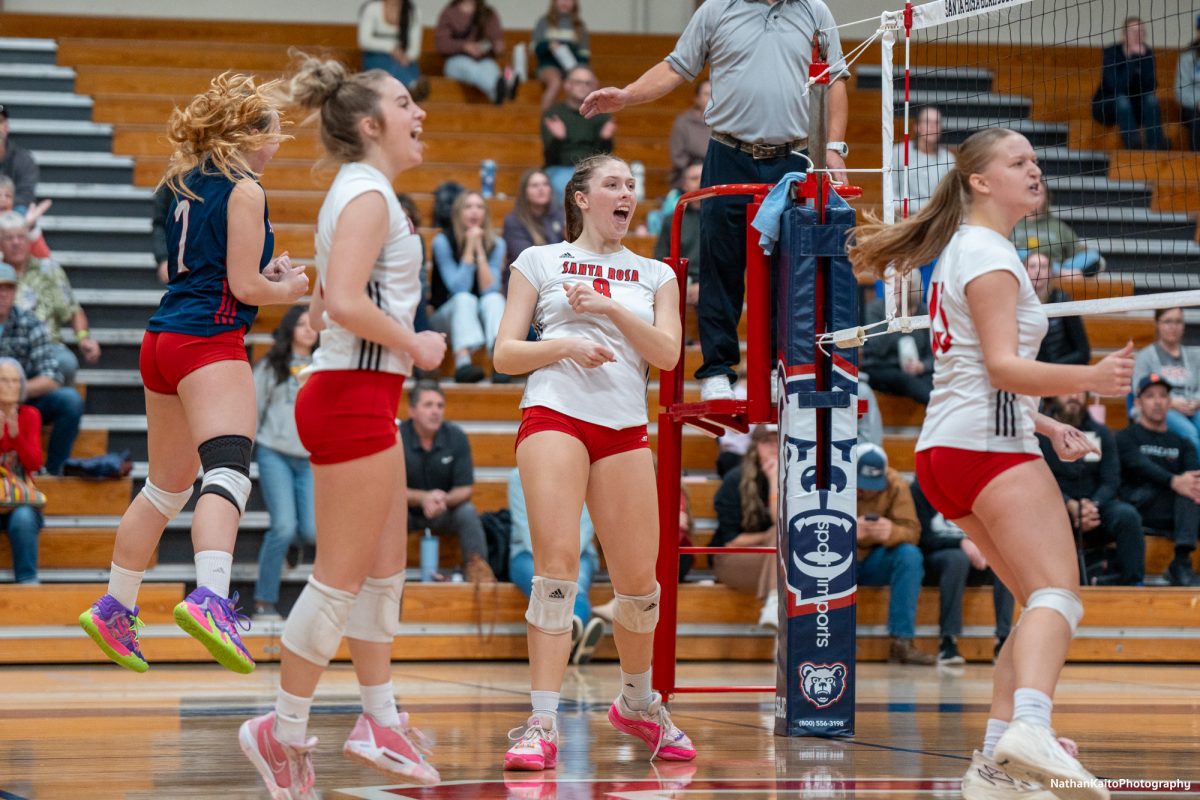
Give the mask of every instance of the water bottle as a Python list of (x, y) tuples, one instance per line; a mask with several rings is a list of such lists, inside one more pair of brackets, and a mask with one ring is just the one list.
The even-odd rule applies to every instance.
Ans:
[(635, 185), (635, 196), (638, 202), (645, 201), (645, 180), (646, 176), (645, 165), (640, 161), (634, 160), (630, 165), (631, 172)]
[(494, 197), (495, 191), (496, 167), (496, 162), (491, 159), (486, 159), (481, 162), (480, 175), (481, 188), (480, 193), (483, 198), (490, 199)]
[(430, 582), (434, 580), (434, 575), (438, 573), (439, 563), (439, 539), (431, 533), (430, 528), (426, 527), (420, 543), (420, 570), (422, 582)]

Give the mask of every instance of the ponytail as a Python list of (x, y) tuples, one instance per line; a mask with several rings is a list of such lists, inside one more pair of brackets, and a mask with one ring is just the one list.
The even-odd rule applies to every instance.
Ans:
[(969, 176), (982, 172), (991, 160), (997, 143), (1016, 132), (1002, 128), (991, 128), (974, 133), (963, 142), (957, 154), (956, 163), (939, 183), (932, 198), (912, 217), (887, 226), (871, 213), (865, 214), (867, 222), (851, 229), (848, 256), (856, 271), (882, 279), (890, 266), (901, 276), (931, 261), (940, 254), (959, 228), (971, 202)]

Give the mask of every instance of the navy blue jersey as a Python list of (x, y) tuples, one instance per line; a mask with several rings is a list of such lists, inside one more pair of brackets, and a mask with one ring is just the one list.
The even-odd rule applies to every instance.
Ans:
[[(228, 201), (236, 183), (220, 174), (204, 174), (197, 169), (183, 178), (187, 187), (201, 198), (202, 202), (176, 194), (170, 202), (165, 223), (168, 252), (169, 283), (159, 306), (147, 325), (149, 331), (178, 333), (207, 337), (231, 330), (251, 328), (258, 308), (238, 301), (229, 288), (226, 261), (228, 232), (227, 217)], [(259, 266), (260, 271), (271, 261), (274, 247), (274, 234), (264, 205), (265, 240)]]

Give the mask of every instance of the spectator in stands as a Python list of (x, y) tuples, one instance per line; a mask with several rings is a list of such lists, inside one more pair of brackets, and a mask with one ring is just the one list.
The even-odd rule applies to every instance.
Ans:
[(1049, 257), (1053, 274), (1064, 276), (1074, 274), (1093, 276), (1104, 270), (1106, 263), (1100, 251), (1084, 240), (1079, 239), (1071, 227), (1051, 214), (1051, 192), (1043, 185), (1042, 194), (1042, 204), (1037, 212), (1026, 217), (1017, 223), (1011, 235), (1011, 240), (1017, 249), (1019, 256), (1024, 259), (1030, 252), (1039, 252)]
[(1044, 413), (1083, 432), (1100, 447), (1100, 456), (1090, 453), (1078, 460), (1067, 462), (1060, 459), (1048, 438), (1039, 435), (1038, 440), (1044, 457), (1064, 498), (1073, 527), (1080, 532), (1085, 549), (1101, 549), (1114, 542), (1116, 546), (1116, 569), (1104, 581), (1128, 586), (1141, 585), (1144, 573), (1145, 549), (1141, 518), (1134, 507), (1118, 498), (1121, 479), (1121, 466), (1115, 437), (1107, 427), (1093, 420), (1086, 407), (1087, 395), (1083, 392), (1063, 394), (1049, 400), (1044, 407)]
[(590, 63), (590, 50), (588, 30), (581, 17), (578, 0), (550, 0), (548, 11), (536, 23), (532, 33), (532, 47), (537, 60), (537, 74), (544, 86), (541, 107), (543, 111), (550, 107), (556, 100), (563, 85), (564, 76), (577, 65), (586, 65)]
[(1196, 37), (1180, 54), (1178, 59), (1175, 84), (1175, 93), (1181, 109), (1181, 121), (1185, 129), (1188, 144), (1192, 151), (1200, 152), (1200, 16), (1196, 16)]
[[(41, 439), (41, 418), (37, 408), (23, 403), (27, 387), (25, 373), (18, 361), (9, 357), (0, 357), (0, 462), (9, 473), (4, 486), (22, 490), (29, 488), (29, 478), (41, 469), (43, 462)], [(28, 502), (22, 502), (0, 516), (0, 524), (8, 534), (12, 552), (15, 583), (20, 584), (38, 583), (38, 537), (43, 524), (43, 518), (38, 506)]]
[(1146, 42), (1143, 22), (1138, 17), (1129, 17), (1123, 23), (1121, 41), (1103, 49), (1101, 82), (1092, 100), (1092, 113), (1095, 120), (1104, 125), (1117, 125), (1120, 130), (1124, 149), (1169, 150), (1169, 145), (1163, 134), (1159, 101), (1156, 96), (1156, 69), (1154, 52)]
[(444, 72), (447, 77), (477, 88), (496, 104), (501, 104), (515, 92), (515, 84), (511, 77), (511, 70), (502, 70), (496, 59), (505, 53), (504, 35), (499, 15), (485, 0), (450, 0), (440, 14), (435, 34), (435, 41), (438, 52), (446, 58)]
[(910, 488), (921, 529), (919, 545), (924, 557), (924, 584), (939, 587), (939, 645), (937, 664), (951, 666), (965, 663), (956, 643), (963, 630), (963, 603), (966, 586), (992, 585), (996, 640), (993, 651), (995, 658), (1011, 630), (1014, 605), (1013, 596), (991, 570), (984, 555), (960, 528), (933, 507), (914, 478)]
[[(51, 199), (45, 199), (29, 206), (25, 211), (24, 218), (29, 232), (30, 252), (35, 258), (49, 258), (51, 253), (38, 222), (52, 204)], [(0, 214), (15, 210), (15, 183), (6, 175), (0, 175)]]
[(1151, 373), (1140, 378), (1137, 384), (1136, 401), (1139, 412), (1138, 419), (1116, 435), (1121, 467), (1122, 479), (1120, 495), (1137, 509), (1141, 516), (1143, 526), (1153, 532), (1171, 535), (1175, 546), (1175, 555), (1164, 575), (1170, 584), (1178, 586), (1200, 586), (1200, 581), (1191, 565), (1192, 552), (1196, 549), (1200, 515), (1200, 460), (1192, 443), (1168, 429), (1167, 420), (1172, 384), (1161, 374)]
[[(681, 225), (680, 256), (688, 259), (687, 275), (686, 302), (689, 306), (696, 307), (699, 299), (700, 251), (700, 203), (690, 203), (685, 208)], [(654, 259), (663, 260), (669, 256), (674, 202), (669, 202), (670, 210), (664, 205), (664, 211), (654, 251)], [(684, 171), (677, 195), (673, 190), (674, 199), (677, 200), (679, 195), (698, 190), (702, 179), (702, 161), (694, 161)]]
[[(1085, 365), (1090, 363), (1091, 357), (1090, 345), (1082, 317), (1074, 315), (1063, 317), (1054, 317), (1049, 319), (1047, 332), (1042, 341), (1037, 357), (1039, 361), (1051, 363)], [(1044, 303), (1056, 303), (1070, 301), (1070, 296), (1060, 287), (1051, 287), (1051, 263), (1048, 255), (1035, 250), (1025, 257), (1024, 261), (1027, 273), (1040, 300)]]
[(428, 528), (436, 534), (455, 534), (458, 538), (462, 552), (464, 570), (472, 581), (492, 582), (496, 579), (487, 562), (487, 547), (478, 513), (471, 500), (475, 480), (469, 439), (461, 428), (445, 419), (445, 399), (443, 390), (435, 381), (424, 379), (416, 382), (409, 394), (409, 418), (400, 424), (400, 434), (404, 446), (409, 508), (408, 527), (411, 532)]
[[(604, 631), (604, 619), (593, 614), (589, 594), (594, 574), (599, 570), (599, 558), (594, 542), (594, 528), (585, 503), (580, 520), (580, 553), (577, 583), (579, 590), (575, 598), (572, 625), (572, 645), (570, 661), (575, 664), (587, 664)], [(512, 468), (507, 485), (507, 501), (512, 523), (509, 558), (509, 573), (512, 581), (526, 597), (530, 597), (535, 569), (527, 507), (518, 468)]]
[(381, 69), (395, 77), (408, 88), (414, 101), (420, 102), (429, 95), (429, 80), (421, 74), (419, 61), (421, 56), (422, 31), (419, 8), (413, 0), (369, 0), (360, 8), (358, 24), (358, 43), (362, 53), (362, 70)]
[(590, 155), (612, 152), (616, 123), (608, 114), (601, 114), (589, 119), (580, 114), (581, 103), (598, 86), (595, 74), (587, 66), (578, 66), (568, 71), (564, 84), (566, 93), (563, 100), (552, 105), (543, 112), (541, 126), (543, 149), (544, 170), (549, 177), (555, 202), (561, 205), (565, 188), (579, 160)]
[(31, 246), (28, 227), (23, 217), (14, 211), (0, 215), (0, 250), (6, 263), (13, 267), (18, 276), (17, 306), (31, 313), (45, 325), (63, 381), (63, 385), (70, 386), (74, 384), (79, 363), (73, 352), (61, 339), (62, 328), (69, 325), (74, 330), (74, 338), (85, 361), (90, 364), (96, 363), (100, 356), (100, 345), (91, 337), (86, 314), (75, 298), (68, 278), (62, 267), (52, 260), (35, 258), (31, 254)]
[(168, 248), (166, 236), (166, 219), (173, 197), (170, 187), (165, 184), (160, 184), (154, 192), (154, 207), (152, 215), (152, 245), (155, 262), (157, 266), (157, 276), (160, 283), (165, 284), (169, 281), (168, 262)]
[[(564, 212), (560, 204), (555, 202), (549, 178), (543, 170), (531, 169), (524, 172), (520, 179), (513, 210), (506, 214), (503, 225), (503, 236), (507, 246), (509, 264), (528, 248), (562, 241), (565, 222)], [(509, 272), (507, 265), (503, 272), (502, 291), (507, 296)]]
[(858, 583), (863, 586), (889, 586), (888, 630), (891, 637), (889, 661), (905, 664), (932, 665), (935, 661), (934, 656), (919, 651), (913, 643), (918, 598), (924, 573), (922, 553), (918, 546), (920, 529), (911, 492), (903, 477), (888, 465), (885, 450), (873, 444), (860, 444), (857, 449), (858, 465), (857, 498)]
[[(922, 328), (907, 334), (871, 337), (862, 350), (861, 369), (869, 375), (871, 387), (876, 391), (908, 397), (923, 405), (928, 403), (933, 385), (933, 357), (928, 329)], [(921, 281), (914, 279), (909, 282), (908, 311), (910, 317), (928, 313), (922, 298)], [(885, 318), (885, 304), (883, 298), (871, 300), (866, 312), (866, 322), (875, 322)]]
[(868, 411), (859, 418), (857, 431), (859, 443), (872, 443), (882, 448), (883, 442), (883, 423), (877, 400), (869, 380), (869, 376), (864, 372), (860, 372), (858, 387), (858, 397), (860, 401), (866, 401)]
[(669, 180), (671, 187), (683, 189), (685, 171), (694, 163), (703, 164), (711, 135), (711, 129), (704, 117), (711, 98), (711, 81), (703, 80), (696, 83), (692, 105), (675, 118), (668, 143), (671, 161)]
[[(759, 424), (752, 430), (750, 446), (740, 464), (726, 473), (713, 501), (718, 525), (709, 546), (730, 547), (773, 546), (776, 542), (777, 534), (774, 513), (778, 491), (778, 434), (776, 426)], [(758, 624), (775, 629), (778, 625), (777, 572), (775, 556), (770, 554), (736, 553), (711, 557), (717, 582), (741, 591), (753, 593), (762, 603)]]
[[(827, 35), (831, 82), (828, 91), (825, 161), (834, 179), (845, 181), (846, 125), (848, 115), (847, 72), (837, 26), (826, 2), (812, 0), (802, 3), (707, 2), (699, 6), (670, 54), (625, 88), (607, 87), (591, 94), (580, 109), (588, 118), (657, 100), (687, 81), (695, 81), (709, 63), (714, 96), (704, 117), (714, 130), (706, 151), (703, 184), (775, 183), (787, 173), (806, 169), (807, 161), (795, 151), (805, 148), (810, 130), (808, 97), (802, 82), (769, 77), (807, 73), (812, 56), (812, 38), (819, 31)], [(706, 200), (702, 208), (702, 272), (698, 317), (703, 363), (695, 375), (701, 382), (701, 401), (730, 399), (740, 357), (738, 325), (744, 302), (746, 196)]]
[(34, 204), (36, 188), (39, 180), (39, 169), (30, 152), (19, 145), (9, 140), (9, 118), (7, 106), (0, 103), (0, 174), (8, 177), (14, 182), (14, 210), (21, 214), (25, 214), (29, 207)]
[(259, 551), (257, 580), (254, 592), (256, 619), (280, 619), (277, 608), (284, 557), (295, 554), (289, 561), (297, 567), (302, 557), (304, 544), (315, 545), (316, 530), (312, 472), (308, 452), (300, 441), (295, 418), (296, 397), (300, 389), (299, 372), (311, 364), (318, 336), (309, 323), (309, 308), (305, 305), (296, 305), (286, 311), (274, 333), (271, 348), (253, 369), (257, 406), (257, 431), (255, 452), (259, 468), (259, 485), (270, 516), (270, 525)]
[[(909, 195), (907, 216), (914, 216), (929, 199), (940, 181), (955, 166), (955, 156), (950, 150), (940, 145), (941, 129), (941, 112), (936, 106), (925, 106), (918, 111), (908, 154), (908, 183)], [(903, 203), (905, 179), (904, 143), (900, 142), (894, 146), (892, 166), (893, 170), (894, 203), (898, 219), (904, 212)]]
[(1183, 345), (1185, 323), (1182, 308), (1176, 307), (1155, 310), (1156, 340), (1136, 354), (1134, 368), (1134, 385), (1150, 374), (1160, 375), (1170, 388), (1169, 407), (1166, 420), (1170, 431), (1188, 440), (1196, 451), (1200, 452), (1200, 390), (1200, 364), (1194, 349)]
[[(455, 199), (451, 213), (451, 228), (437, 233), (432, 244), (434, 266), (431, 282), (431, 301), (435, 310), (430, 321), (434, 329), (448, 334), (455, 361), (455, 380), (460, 383), (476, 383), (484, 378), (483, 370), (471, 362), (472, 353), (485, 345), (491, 353), (505, 305), (505, 296), (501, 291), (503, 270), (508, 262), (506, 243), (493, 229), (486, 201), (478, 192), (464, 192)], [(506, 383), (506, 377), (494, 373), (493, 378)]]
[(16, 306), (17, 275), (10, 265), (0, 263), (0, 356), (12, 357), (20, 364), (27, 378), (25, 386), (26, 401), (40, 412), (44, 424), (53, 425), (45, 468), (51, 474), (60, 475), (77, 437), (83, 410), (83, 400), (74, 388), (63, 386), (62, 379), (46, 327), (31, 313)]

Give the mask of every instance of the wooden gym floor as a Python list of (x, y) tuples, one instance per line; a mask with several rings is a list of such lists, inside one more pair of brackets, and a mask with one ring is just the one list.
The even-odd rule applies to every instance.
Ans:
[[(349, 665), (333, 665), (321, 684), (310, 730), (322, 740), (316, 757), (317, 785), (324, 798), (574, 800), (609, 798), (644, 800), (730, 798), (954, 798), (971, 752), (981, 741), (990, 693), (990, 666), (972, 665), (956, 669), (860, 664), (856, 737), (851, 740), (785, 739), (770, 735), (771, 698), (757, 695), (684, 696), (673, 703), (675, 721), (695, 740), (701, 753), (694, 764), (649, 763), (646, 747), (610, 729), (604, 715), (618, 688), (616, 665), (608, 663), (570, 669), (563, 690), (561, 765), (545, 776), (504, 774), (499, 767), (508, 729), (523, 723), (528, 708), (527, 669), (522, 663), (402, 663), (393, 670), (397, 693), (419, 727), (436, 742), (434, 762), (446, 783), (430, 788), (387, 787), (385, 778), (341, 759), (340, 746), (357, 712), (357, 688)], [(270, 707), (278, 679), (278, 666), (268, 663), (246, 678), (206, 665), (157, 665), (142, 676), (111, 666), (0, 667), (0, 798), (6, 800), (209, 798), (232, 800), (267, 797), (257, 775), (238, 749), (236, 733), (241, 721)], [(1192, 782), (1189, 792), (1116, 792), (1116, 797), (1200, 797), (1200, 681), (1191, 667), (1068, 665), (1058, 691), (1055, 719), (1060, 733), (1078, 740), (1087, 766), (1107, 778)], [(768, 663), (681, 664), (680, 683), (771, 683), (774, 667)]]

